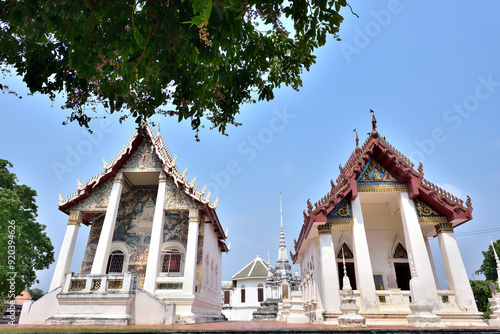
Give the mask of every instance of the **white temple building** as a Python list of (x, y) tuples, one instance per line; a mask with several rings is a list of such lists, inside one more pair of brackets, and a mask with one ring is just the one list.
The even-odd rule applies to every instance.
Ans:
[[(83, 184), (78, 180), (78, 191), (64, 199), (60, 196), (58, 209), (68, 215), (68, 223), (48, 294), (34, 303), (24, 304), (20, 324), (164, 324), (176, 321), (191, 323), (222, 319), (220, 299), (221, 291), (221, 254), (228, 251), (225, 241), (226, 237), (215, 211), (218, 199), (211, 203), (209, 191), (205, 194), (205, 186), (201, 190), (195, 185), (196, 177), (190, 182), (186, 177), (187, 168), (181, 173), (176, 165), (176, 158), (171, 155), (164, 139), (148, 124), (144, 124), (140, 133), (134, 133), (127, 143), (109, 163), (103, 158), (103, 171)], [(69, 272), (78, 231), (82, 224), (91, 229), (80, 273)]]
[[(469, 281), (454, 234), (454, 228), (472, 219), (472, 208), (470, 198), (465, 202), (423, 178), (424, 172), (421, 164), (414, 170), (414, 164), (377, 133), (375, 116), (373, 116), (371, 133), (363, 145), (359, 147), (356, 133), (356, 148), (344, 166), (339, 166), (340, 174), (335, 182), (331, 181), (331, 190), (313, 206), (308, 199), (302, 227), (294, 246), (293, 263), (300, 264), (302, 298), (310, 321), (329, 323), (336, 323), (341, 311), (342, 249), (346, 260), (346, 271), (350, 280), (360, 315), (366, 318), (366, 324), (408, 324), (406, 317), (410, 315), (410, 281), (411, 277), (409, 259), (413, 259), (415, 274), (422, 283), (425, 302), (432, 304), (432, 314), (440, 318), (439, 325), (483, 325), (482, 313), (478, 312)], [(437, 276), (428, 238), (438, 238), (441, 256), (447, 283), (447, 290), (441, 289)]]
[(257, 257), (244, 267), (232, 277), (232, 281), (222, 281), (222, 298), (223, 306), (222, 313), (231, 321), (245, 321), (252, 320), (253, 314), (261, 305), (261, 302), (268, 298), (269, 291), (266, 288), (266, 282), (269, 272), (275, 274), (275, 269), (266, 262), (257, 254)]

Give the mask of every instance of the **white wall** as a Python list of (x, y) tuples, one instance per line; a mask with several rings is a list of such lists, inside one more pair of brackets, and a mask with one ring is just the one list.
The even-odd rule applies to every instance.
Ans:
[[(201, 293), (200, 297), (205, 301), (216, 306), (215, 311), (213, 309), (210, 313), (220, 313), (221, 307), (220, 299), (221, 293), (221, 281), (222, 283), (221, 275), (222, 253), (218, 245), (218, 238), (211, 223), (205, 223), (204, 228), (203, 258), (202, 275), (201, 289)], [(208, 258), (208, 264), (206, 261)]]

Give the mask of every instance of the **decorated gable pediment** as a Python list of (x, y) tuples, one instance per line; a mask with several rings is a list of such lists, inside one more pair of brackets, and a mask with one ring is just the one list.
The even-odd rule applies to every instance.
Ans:
[(168, 176), (166, 186), (166, 191), (164, 205), (164, 210), (177, 210), (198, 209), (202, 209), (203, 205), (189, 196), (181, 189), (177, 186), (172, 178)]
[(353, 219), (351, 203), (346, 197), (328, 214), (327, 218), (327, 222), (331, 224), (338, 225), (342, 225), (347, 224), (349, 225), (353, 223)]
[(112, 185), (112, 180), (111, 180), (99, 186), (91, 192), (90, 196), (79, 202), (73, 207), (69, 210), (75, 210), (85, 212), (105, 212), (107, 207), (109, 198), (111, 193)]
[(420, 224), (429, 224), (446, 223), (447, 221), (446, 217), (436, 211), (428, 204), (418, 199), (415, 199), (414, 202)]
[(402, 183), (383, 166), (379, 162), (374, 159), (370, 159), (363, 171), (357, 179), (357, 183), (358, 191), (363, 192), (374, 192), (397, 191), (406, 191), (407, 189), (406, 185)]
[(122, 172), (143, 172), (160, 171), (162, 168), (162, 164), (158, 157), (154, 151), (150, 143), (145, 140), (139, 146), (135, 152), (133, 153), (120, 170)]

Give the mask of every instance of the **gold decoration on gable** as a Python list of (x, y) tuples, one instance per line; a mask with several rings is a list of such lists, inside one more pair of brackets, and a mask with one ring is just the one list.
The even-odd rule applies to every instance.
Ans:
[(358, 192), (387, 192), (398, 191), (400, 192), (407, 191), (407, 189), (406, 185), (402, 184), (358, 184), (357, 189), (358, 187)]
[(415, 201), (419, 222), (421, 224), (434, 224), (447, 223), (447, 221), (446, 217), (440, 214), (431, 207), (431, 206), (424, 202), (420, 200), (416, 199)]
[(327, 222), (333, 225), (341, 225), (348, 226), (353, 225), (352, 211), (350, 206), (350, 202), (346, 199), (341, 205), (336, 208), (338, 209), (327, 218)]
[(347, 259), (353, 259), (353, 254), (351, 250), (346, 244), (347, 243), (343, 243), (341, 248), (340, 248), (338, 252), (337, 257), (338, 258), (342, 259), (342, 248), (344, 253), (344, 258)]
[(399, 183), (397, 179), (379, 163), (374, 160), (372, 160), (359, 180), (357, 186), (359, 192), (380, 192), (403, 191), (407, 191), (406, 185)]
[[(393, 176), (381, 165), (373, 159), (360, 179), (359, 182), (398, 182), (398, 180)], [(373, 170), (373, 176), (371, 174)]]
[(408, 258), (408, 256), (407, 252), (401, 244), (402, 243), (398, 243), (398, 244), (393, 255), (393, 258)]

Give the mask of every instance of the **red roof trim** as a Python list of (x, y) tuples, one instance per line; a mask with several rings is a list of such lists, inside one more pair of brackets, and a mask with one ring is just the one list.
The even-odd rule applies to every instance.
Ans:
[(308, 210), (304, 212), (304, 223), (300, 232), (298, 240), (295, 244), (295, 253), (293, 257), (293, 262), (297, 261), (299, 251), (303, 242), (307, 237), (315, 221), (326, 222), (326, 217), (345, 197), (350, 196), (353, 200), (358, 196), (356, 181), (370, 159), (373, 157), (395, 176), (399, 180), (407, 186), (409, 195), (412, 199), (419, 198), (444, 215), (448, 221), (457, 221), (456, 226), (472, 219), (472, 206), (469, 196), (464, 207), (463, 201), (423, 178), (423, 168), (421, 162), (417, 170), (413, 168), (414, 164), (384, 139), (372, 133), (367, 139), (361, 148), (357, 147), (351, 155), (344, 167), (339, 166), (340, 172), (335, 184), (332, 180), (332, 187), (331, 191), (314, 204), (314, 210), (308, 199)]

